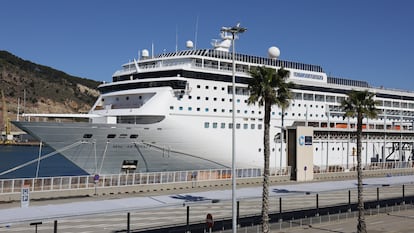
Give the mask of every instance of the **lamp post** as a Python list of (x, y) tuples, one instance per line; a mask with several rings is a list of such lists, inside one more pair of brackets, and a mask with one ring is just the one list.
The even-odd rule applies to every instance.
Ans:
[(232, 71), (232, 231), (233, 233), (237, 232), (237, 218), (236, 213), (237, 215), (236, 206), (237, 205), (236, 198), (236, 177), (235, 156), (235, 130), (236, 126), (235, 119), (235, 111), (236, 113), (235, 105), (236, 101), (235, 100), (235, 94), (236, 90), (235, 85), (235, 73), (236, 69), (235, 60), (235, 41), (237, 34), (245, 32), (248, 29), (240, 27), (240, 22), (236, 26), (230, 27), (224, 27), (220, 30), (223, 32), (230, 33), (232, 34), (232, 66), (233, 64)]
[[(280, 131), (281, 129), (280, 138), (280, 170), (282, 170), (282, 162), (283, 150), (284, 132), (284, 124), (283, 120), (284, 118), (284, 111), (282, 108), (281, 115), (281, 124)], [(268, 54), (269, 58), (276, 60), (280, 55), (280, 51), (278, 47), (273, 46), (268, 49)], [(275, 156), (275, 173), (277, 170), (276, 171), (277, 164), (276, 154)]]

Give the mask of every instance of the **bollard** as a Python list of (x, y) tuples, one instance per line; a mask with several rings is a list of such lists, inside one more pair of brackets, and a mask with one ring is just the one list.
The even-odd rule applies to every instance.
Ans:
[(239, 228), (239, 201), (237, 201), (237, 208), (236, 217), (237, 215), (236, 220), (236, 224)]
[(319, 216), (319, 196), (320, 195), (316, 194), (316, 215), (314, 216)]
[(280, 213), (279, 218), (280, 219), (282, 219), (282, 199), (280, 196), (279, 201), (279, 215)]
[(380, 205), (379, 200), (379, 188), (378, 186), (376, 192), (377, 190), (377, 207), (378, 209)]
[(57, 220), (54, 220), (54, 231), (52, 232), (57, 233)]
[(130, 212), (128, 212), (127, 215), (127, 233), (130, 233)]
[(187, 212), (186, 227), (186, 232), (190, 232), (189, 229), (189, 213), (190, 209), (188, 205), (187, 208)]
[(404, 206), (405, 202), (405, 186), (403, 183), (402, 188), (402, 203)]

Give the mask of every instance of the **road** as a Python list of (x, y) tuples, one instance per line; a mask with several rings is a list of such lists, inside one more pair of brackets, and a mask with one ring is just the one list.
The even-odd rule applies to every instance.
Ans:
[[(77, 233), (111, 232), (115, 230), (126, 229), (127, 221), (127, 212), (130, 212), (131, 220), (131, 229), (140, 229), (155, 228), (163, 225), (186, 224), (186, 208), (190, 205), (190, 222), (204, 222), (207, 213), (211, 213), (216, 221), (223, 218), (231, 217), (231, 190), (213, 190), (209, 191), (164, 195), (158, 195), (154, 193), (144, 197), (112, 197), (96, 197), (77, 199), (67, 199), (32, 202), (29, 208), (19, 208), (11, 204), (0, 205), (0, 231), (15, 232), (34, 232), (34, 226), (29, 226), (31, 222), (43, 222), (38, 227), (38, 232), (53, 232), (54, 219), (58, 221), (58, 232)], [(270, 187), (270, 211), (279, 211), (279, 198), (282, 198), (282, 207), (283, 211), (306, 208), (314, 208), (316, 204), (316, 193), (319, 198), (319, 207), (337, 204), (348, 204), (348, 190), (351, 190), (351, 202), (356, 202), (356, 180), (346, 180), (344, 181), (334, 181), (275, 185)], [(414, 195), (414, 176), (393, 176), (395, 177), (371, 178), (364, 180), (365, 200), (377, 200), (377, 187), (381, 198), (402, 197), (402, 184), (404, 184), (406, 196)], [(242, 188), (237, 189), (237, 198), (240, 202), (240, 216), (251, 214), (259, 214), (261, 210), (261, 186), (256, 187)]]

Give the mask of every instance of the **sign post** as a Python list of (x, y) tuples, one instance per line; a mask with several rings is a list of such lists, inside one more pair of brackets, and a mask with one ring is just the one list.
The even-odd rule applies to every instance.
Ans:
[(96, 197), (97, 193), (97, 185), (99, 181), (100, 177), (98, 174), (95, 174), (94, 177), (94, 182), (95, 190), (95, 194), (94, 194)]
[(24, 186), (21, 191), (21, 207), (23, 208), (27, 208), (29, 205), (30, 200), (30, 196), (29, 192), (30, 188), (29, 186)]

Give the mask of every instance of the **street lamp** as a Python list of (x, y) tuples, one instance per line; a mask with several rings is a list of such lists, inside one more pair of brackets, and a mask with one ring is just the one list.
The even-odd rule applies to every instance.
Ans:
[[(284, 132), (284, 121), (283, 123), (284, 112), (282, 108), (281, 115), (281, 125), (280, 130), (281, 128), (280, 139), (280, 170), (282, 170), (282, 162), (283, 150)], [(273, 46), (268, 49), (268, 54), (269, 58), (276, 60), (280, 55), (280, 51), (278, 47)], [(277, 167), (276, 154), (275, 155), (275, 172), (277, 172), (276, 167)]]
[(241, 27), (239, 22), (236, 26), (230, 27), (222, 27), (221, 32), (230, 33), (232, 34), (232, 66), (233, 64), (232, 71), (232, 231), (233, 233), (237, 232), (237, 215), (236, 217), (237, 212), (236, 207), (237, 209), (236, 194), (236, 178), (235, 155), (235, 130), (236, 126), (235, 119), (235, 111), (236, 113), (235, 105), (236, 101), (235, 100), (235, 94), (236, 90), (235, 85), (235, 73), (236, 69), (235, 60), (235, 41), (237, 34), (245, 32), (248, 29)]

